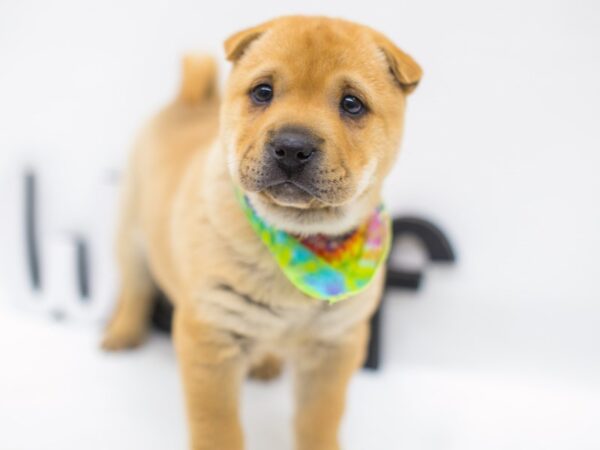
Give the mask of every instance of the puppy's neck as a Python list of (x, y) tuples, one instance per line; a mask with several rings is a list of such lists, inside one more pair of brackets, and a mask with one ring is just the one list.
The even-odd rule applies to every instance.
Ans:
[(349, 204), (332, 207), (312, 209), (303, 209), (279, 206), (266, 201), (259, 195), (252, 193), (247, 194), (257, 214), (269, 225), (291, 234), (303, 237), (318, 235), (334, 237), (342, 236), (351, 232), (357, 228), (368, 219), (380, 202), (380, 197), (377, 193), (369, 192)]

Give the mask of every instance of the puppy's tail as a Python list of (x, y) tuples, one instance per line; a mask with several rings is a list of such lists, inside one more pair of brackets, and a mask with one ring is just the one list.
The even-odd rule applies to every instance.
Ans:
[(182, 62), (182, 80), (178, 96), (178, 100), (183, 103), (191, 105), (207, 102), (214, 100), (217, 96), (217, 63), (213, 57), (205, 54), (188, 54), (183, 57)]

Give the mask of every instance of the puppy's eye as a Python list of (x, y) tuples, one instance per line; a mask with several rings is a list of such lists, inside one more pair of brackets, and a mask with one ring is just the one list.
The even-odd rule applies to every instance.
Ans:
[(355, 96), (351, 95), (347, 95), (342, 98), (340, 103), (340, 107), (342, 111), (352, 116), (359, 116), (363, 114), (366, 110), (364, 104)]
[(273, 96), (273, 88), (270, 84), (263, 83), (253, 88), (250, 94), (253, 101), (258, 104), (267, 104), (272, 100)]

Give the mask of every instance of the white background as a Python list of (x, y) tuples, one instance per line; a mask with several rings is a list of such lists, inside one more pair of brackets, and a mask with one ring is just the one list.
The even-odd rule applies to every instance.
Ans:
[[(122, 167), (135, 132), (146, 117), (172, 97), (177, 85), (180, 54), (188, 50), (205, 50), (222, 58), (221, 43), (231, 32), (284, 13), (320, 13), (360, 21), (383, 31), (424, 67), (425, 77), (409, 103), (402, 155), (386, 186), (387, 205), (398, 214), (418, 214), (432, 219), (446, 230), (459, 254), (458, 266), (427, 269), (425, 286), (417, 295), (397, 294), (387, 304), (385, 320), (385, 368), (377, 374), (361, 374), (354, 383), (343, 434), (344, 447), (353, 450), (438, 449), (600, 449), (600, 432), (594, 429), (600, 415), (600, 126), (600, 4), (593, 1), (356, 1), (219, 1), (107, 1), (101, 2), (0, 0), (0, 444), (1, 449), (184, 449), (185, 438), (174, 356), (167, 341), (156, 337), (140, 352), (108, 357), (97, 350), (98, 324), (76, 309), (61, 323), (53, 322), (32, 305), (68, 302), (72, 291), (66, 235), (77, 232), (92, 240), (95, 272), (94, 301), (101, 305), (92, 317), (104, 317), (115, 289), (110, 252), (115, 190), (109, 182), (111, 172)], [(268, 388), (251, 384), (245, 393), (244, 414), (251, 450), (290, 448), (288, 380)], [(35, 166), (42, 180), (42, 235), (47, 288), (44, 298), (33, 299), (25, 284), (19, 178), (25, 164)]]

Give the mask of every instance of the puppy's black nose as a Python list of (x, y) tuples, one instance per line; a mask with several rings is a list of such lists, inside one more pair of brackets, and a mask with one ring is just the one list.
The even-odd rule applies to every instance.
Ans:
[(298, 172), (311, 160), (315, 153), (317, 146), (316, 140), (309, 131), (299, 128), (289, 128), (277, 132), (272, 139), (270, 145), (271, 154), (281, 168), (289, 174)]

